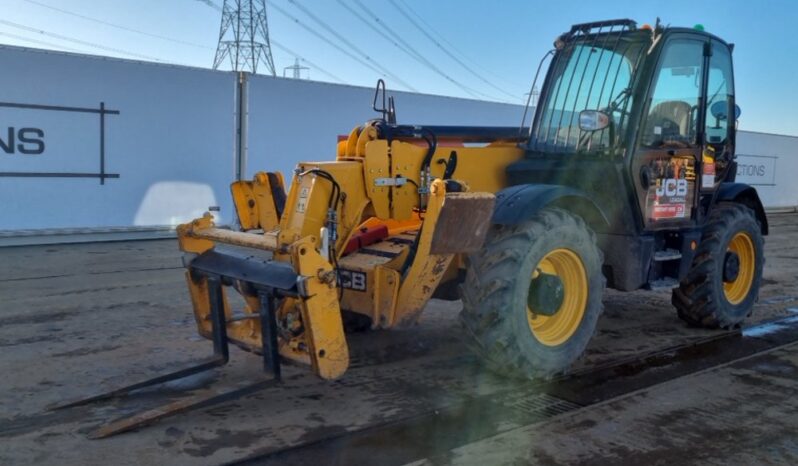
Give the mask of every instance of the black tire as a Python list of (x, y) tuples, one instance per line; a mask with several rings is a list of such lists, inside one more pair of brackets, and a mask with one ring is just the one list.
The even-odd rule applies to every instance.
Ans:
[[(760, 226), (753, 211), (744, 205), (732, 203), (721, 203), (716, 206), (711, 213), (704, 230), (689, 272), (672, 294), (672, 303), (676, 307), (679, 317), (691, 325), (707, 328), (721, 328), (726, 329), (738, 327), (746, 317), (750, 315), (760, 287), (764, 262), (763, 241)], [(724, 292), (724, 262), (730, 242), (739, 233), (745, 233), (752, 241), (754, 252), (754, 273), (750, 288), (744, 299), (736, 304), (731, 303)]]
[[(565, 372), (582, 353), (595, 331), (597, 320), (603, 309), (602, 300), (605, 279), (601, 271), (603, 256), (596, 243), (595, 236), (582, 219), (562, 209), (547, 208), (540, 211), (533, 219), (516, 226), (494, 225), (488, 233), (484, 249), (470, 256), (465, 281), (461, 288), (463, 304), (461, 319), (470, 337), (470, 345), (486, 362), (489, 367), (501, 373), (528, 378), (548, 377)], [(541, 342), (532, 330), (527, 317), (527, 297), (533, 271), (547, 254), (562, 247), (576, 253), (584, 268), (588, 293), (581, 320), (573, 334), (560, 344), (548, 345)]]

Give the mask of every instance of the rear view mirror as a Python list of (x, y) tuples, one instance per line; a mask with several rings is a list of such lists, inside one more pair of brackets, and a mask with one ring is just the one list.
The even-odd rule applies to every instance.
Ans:
[(609, 124), (609, 116), (603, 112), (595, 110), (584, 110), (580, 112), (579, 119), (579, 126), (582, 131), (590, 132), (605, 129)]
[[(727, 118), (728, 103), (725, 101), (719, 101), (714, 103), (710, 107), (710, 111), (714, 118), (720, 121), (726, 120)], [(735, 113), (734, 120), (738, 119), (741, 113), (741, 108), (737, 105), (735, 105)]]

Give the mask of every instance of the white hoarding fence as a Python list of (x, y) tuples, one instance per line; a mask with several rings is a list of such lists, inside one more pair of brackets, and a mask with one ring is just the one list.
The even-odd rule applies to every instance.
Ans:
[(120, 114), (118, 110), (106, 108), (105, 103), (101, 102), (95, 107), (70, 107), (32, 104), (20, 102), (0, 102), (0, 120), (6, 124), (0, 128), (0, 152), (3, 159), (0, 176), (6, 178), (22, 177), (41, 178), (97, 178), (102, 185), (109, 178), (118, 178), (120, 174), (106, 173), (105, 142), (106, 119), (110, 116)]
[[(248, 94), (247, 156), (245, 177), (250, 178), (258, 171), (281, 171), (288, 181), (297, 163), (304, 161), (322, 161), (335, 159), (338, 137), (348, 135), (353, 128), (379, 116), (372, 108), (374, 89), (370, 88), (263, 76), (249, 77)], [(523, 106), (492, 102), (393, 91), (389, 89), (387, 94), (395, 97), (399, 124), (498, 126), (518, 126), (523, 112)]]
[[(228, 184), (238, 177), (250, 178), (258, 171), (280, 171), (289, 179), (297, 162), (335, 159), (337, 138), (350, 132), (353, 127), (377, 117), (371, 107), (374, 89), (274, 77), (239, 75), (234, 73), (12, 47), (0, 46), (0, 182), (0, 244), (15, 243), (4, 239), (45, 232), (164, 231), (199, 216), (213, 206), (219, 206), (218, 221), (224, 224), (235, 221)], [(755, 186), (767, 208), (798, 207), (798, 184), (793, 182), (798, 169), (798, 138), (742, 131), (738, 132), (738, 180)], [(433, 125), (517, 126), (524, 108), (518, 105), (389, 91), (396, 99), (399, 124)]]
[(798, 204), (798, 186), (795, 182), (795, 175), (798, 171), (798, 137), (743, 131), (739, 131), (737, 137), (737, 181), (750, 184), (755, 187), (766, 209), (774, 210), (779, 209), (794, 209)]
[(737, 168), (736, 181), (756, 186), (775, 186), (776, 182), (776, 166), (777, 156), (751, 155), (740, 155), (737, 155)]
[(19, 235), (23, 231), (58, 233), (65, 231), (105, 231), (163, 229), (195, 218), (213, 206), (221, 206), (220, 222), (232, 222), (232, 207), (228, 187), (235, 174), (236, 74), (199, 69), (0, 46), (0, 62), (4, 64), (0, 79), (0, 230), (3, 235)]

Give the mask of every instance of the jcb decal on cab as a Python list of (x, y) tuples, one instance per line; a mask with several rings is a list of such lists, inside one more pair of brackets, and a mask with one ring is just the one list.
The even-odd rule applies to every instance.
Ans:
[(656, 188), (656, 196), (686, 196), (688, 192), (688, 182), (684, 179), (664, 179), (661, 184)]

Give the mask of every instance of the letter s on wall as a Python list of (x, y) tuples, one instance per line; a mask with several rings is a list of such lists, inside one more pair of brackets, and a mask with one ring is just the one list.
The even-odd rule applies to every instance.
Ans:
[[(17, 146), (17, 149), (20, 153), (30, 155), (39, 155), (44, 152), (45, 148), (44, 138), (45, 134), (43, 130), (38, 128), (20, 128), (18, 132), (18, 138), (20, 142)], [(32, 134), (35, 136), (28, 136)]]

